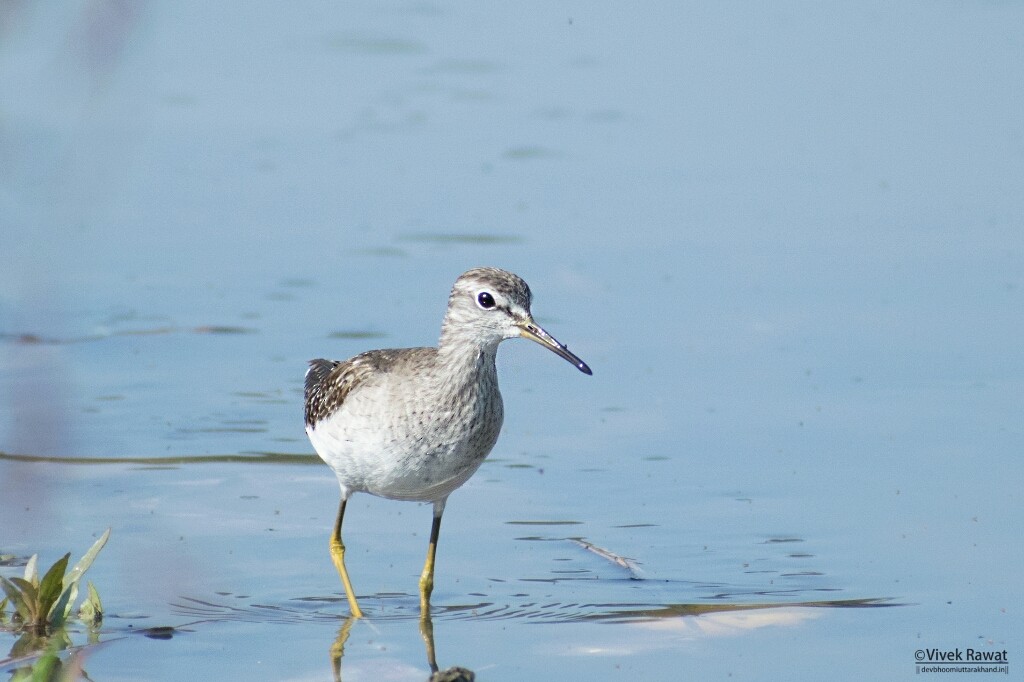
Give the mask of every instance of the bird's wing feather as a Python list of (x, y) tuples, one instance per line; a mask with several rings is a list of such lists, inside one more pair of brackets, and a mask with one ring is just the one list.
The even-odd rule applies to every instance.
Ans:
[(344, 361), (334, 361), (323, 359), (315, 359), (310, 362), (305, 378), (304, 388), (305, 402), (305, 423), (307, 427), (315, 426), (318, 422), (328, 417), (340, 408), (347, 396), (373, 376), (389, 372), (397, 362), (404, 358), (408, 359), (411, 350), (413, 355), (419, 352), (429, 352), (434, 349), (382, 349), (366, 352)]
[(305, 423), (309, 428), (334, 413), (342, 404), (347, 396), (374, 371), (375, 362), (366, 353), (342, 362), (320, 359), (310, 361), (304, 384), (305, 406)]

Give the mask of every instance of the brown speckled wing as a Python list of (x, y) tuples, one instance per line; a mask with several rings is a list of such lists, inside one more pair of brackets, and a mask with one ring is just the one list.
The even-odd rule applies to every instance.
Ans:
[(339, 409), (348, 395), (372, 376), (389, 372), (401, 360), (414, 360), (424, 353), (430, 354), (434, 349), (385, 349), (368, 351), (344, 361), (336, 361), (317, 359), (310, 361), (305, 380), (305, 424), (312, 427)]
[(378, 368), (371, 351), (342, 362), (320, 359), (311, 360), (305, 379), (305, 423), (307, 427), (315, 426), (318, 422), (334, 413), (342, 404), (351, 391)]

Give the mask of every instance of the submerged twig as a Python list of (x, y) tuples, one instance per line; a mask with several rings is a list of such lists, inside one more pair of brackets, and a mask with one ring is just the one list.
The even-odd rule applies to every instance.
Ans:
[(633, 559), (620, 555), (605, 548), (596, 545), (582, 538), (570, 538), (568, 539), (585, 549), (625, 569), (629, 572), (631, 579), (638, 580), (644, 579), (643, 574), (637, 562)]

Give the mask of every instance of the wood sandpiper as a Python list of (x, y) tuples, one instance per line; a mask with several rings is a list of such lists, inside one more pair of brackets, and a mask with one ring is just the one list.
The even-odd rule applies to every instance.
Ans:
[(448, 496), (471, 477), (495, 445), (503, 420), (503, 405), (498, 386), (495, 361), (498, 345), (505, 339), (523, 337), (543, 345), (590, 376), (591, 369), (534, 321), (530, 308), (532, 295), (525, 281), (513, 273), (494, 268), (473, 268), (458, 277), (451, 292), (438, 347), (372, 350), (344, 361), (312, 360), (305, 378), (305, 429), (318, 455), (334, 470), (340, 485), (341, 499), (330, 543), (330, 554), (343, 584), (353, 617), (362, 615), (345, 566), (341, 528), (347, 500), (354, 492), (364, 492), (390, 499), (433, 503), (433, 519), (425, 564), (419, 581), (421, 613), (428, 616), (440, 522)]

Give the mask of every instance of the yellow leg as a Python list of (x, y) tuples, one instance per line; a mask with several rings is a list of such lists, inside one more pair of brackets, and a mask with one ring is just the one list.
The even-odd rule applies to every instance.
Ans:
[(425, 645), (427, 661), (432, 673), (438, 673), (435, 650), (433, 627), (429, 611), (425, 611), (421, 614), (420, 623), (420, 632)]
[(355, 618), (362, 618), (363, 614), (357, 602), (344, 562), (344, 556), (345, 548), (341, 538), (341, 528), (347, 500), (341, 499), (333, 533), (330, 542), (330, 551), (332, 559), (342, 581), (350, 607), (351, 615)]
[(341, 682), (341, 663), (344, 653), (344, 647), (355, 619), (350, 615), (340, 628), (335, 641), (330, 648), (330, 653), (332, 668), (334, 682)]
[(443, 511), (443, 505), (439, 511), (435, 505), (435, 510), (426, 560), (419, 583), (421, 600), (421, 616), (425, 616), (429, 617), (429, 603), (434, 584), (433, 578), (434, 572), (435, 557), (441, 519), (440, 511)]

